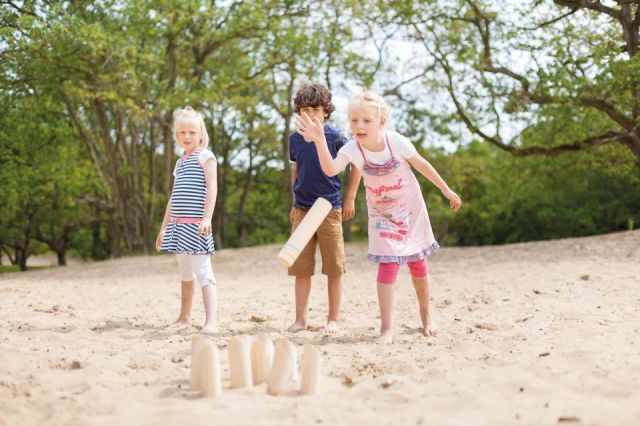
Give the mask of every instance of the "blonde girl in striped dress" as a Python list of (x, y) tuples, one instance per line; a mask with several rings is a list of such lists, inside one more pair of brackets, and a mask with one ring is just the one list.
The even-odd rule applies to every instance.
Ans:
[(175, 140), (185, 153), (177, 162), (173, 173), (175, 180), (162, 225), (156, 241), (157, 250), (176, 254), (181, 278), (181, 307), (178, 319), (170, 325), (191, 326), (191, 314), (195, 279), (200, 284), (204, 302), (206, 317), (202, 333), (214, 333), (218, 331), (216, 314), (217, 310), (217, 284), (212, 269), (210, 256), (214, 253), (211, 220), (217, 196), (216, 160), (212, 152), (206, 148), (209, 140), (203, 117), (196, 111), (188, 107), (175, 113), (173, 127)]

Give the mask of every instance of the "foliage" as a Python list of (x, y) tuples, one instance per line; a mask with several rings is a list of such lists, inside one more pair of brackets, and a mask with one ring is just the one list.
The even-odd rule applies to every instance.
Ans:
[[(208, 2), (200, 0), (131, 0), (116, 2), (8, 2), (0, 10), (0, 170), (0, 250), (23, 268), (30, 254), (51, 250), (63, 265), (67, 253), (95, 259), (151, 251), (166, 206), (177, 154), (171, 127), (174, 109), (189, 104), (203, 113), (218, 166), (218, 198), (213, 218), (218, 248), (280, 242), (288, 238), (291, 188), (287, 140), (293, 130), (292, 98), (298, 86), (306, 80), (322, 81), (338, 94), (369, 86), (383, 92), (394, 108), (396, 129), (408, 136), (464, 200), (463, 209), (455, 215), (436, 188), (420, 176), (434, 231), (445, 244), (492, 244), (607, 232), (637, 227), (640, 222), (640, 124), (638, 33), (640, 18), (627, 22), (627, 16), (639, 16), (638, 2), (620, 2), (604, 10), (600, 2), (530, 1), (507, 7), (490, 0), (425, 0), (377, 2), (329, 1), (323, 3), (295, 0)], [(362, 186), (356, 199), (357, 215), (351, 225), (353, 240), (366, 239), (367, 215)]]

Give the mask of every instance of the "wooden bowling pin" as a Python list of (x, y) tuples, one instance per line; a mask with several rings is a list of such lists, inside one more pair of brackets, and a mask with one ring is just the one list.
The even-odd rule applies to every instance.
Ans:
[(264, 334), (260, 334), (253, 342), (251, 348), (252, 371), (253, 379), (253, 384), (257, 385), (268, 381), (271, 371), (274, 353), (274, 344), (268, 336)]
[(237, 388), (250, 387), (253, 383), (252, 375), (251, 354), (251, 337), (246, 335), (236, 336), (229, 341), (228, 351), (229, 355), (229, 364), (231, 379), (231, 388)]
[(320, 389), (321, 369), (321, 357), (319, 351), (310, 344), (305, 344), (301, 372), (301, 385), (300, 392), (304, 395), (313, 395), (318, 393)]
[(293, 264), (325, 218), (332, 208), (332, 204), (324, 198), (318, 198), (311, 207), (283, 247), (277, 257), (280, 263), (285, 267), (289, 267)]
[(292, 370), (295, 364), (287, 339), (278, 339), (275, 343), (274, 358), (270, 376), (267, 385), (267, 392), (272, 395), (280, 395), (289, 389), (291, 381)]
[(290, 359), (292, 360), (290, 374), (290, 381), (294, 382), (298, 382), (298, 373), (297, 354), (297, 350), (295, 345), (289, 340), (285, 339), (286, 344)]
[(207, 341), (206, 336), (201, 335), (197, 335), (192, 338), (191, 359), (191, 367), (190, 386), (191, 390), (197, 391), (201, 391), (201, 386), (200, 381), (201, 375), (202, 365), (199, 358), (199, 354), (200, 350)]
[(206, 397), (211, 396), (217, 396), (221, 395), (222, 391), (221, 371), (220, 362), (219, 351), (213, 342), (207, 341), (200, 349), (198, 357), (202, 366), (201, 371), (200, 383), (202, 395)]

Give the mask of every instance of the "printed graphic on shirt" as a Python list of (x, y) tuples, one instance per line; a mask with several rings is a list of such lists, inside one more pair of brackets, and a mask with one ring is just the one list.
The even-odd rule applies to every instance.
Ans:
[(373, 195), (372, 200), (375, 204), (375, 212), (370, 219), (373, 221), (373, 228), (381, 238), (399, 241), (404, 241), (408, 233), (411, 213), (410, 209), (403, 200), (406, 198), (402, 196), (404, 186), (402, 177), (397, 179), (396, 183), (388, 185), (384, 184), (377, 187), (373, 187), (366, 185), (367, 190)]
[(403, 188), (402, 182), (402, 178), (398, 178), (397, 183), (393, 185), (381, 185), (377, 188), (373, 188), (365, 184), (365, 186), (368, 190), (372, 192), (378, 197), (379, 197), (385, 192), (393, 191), (395, 190), (399, 190)]

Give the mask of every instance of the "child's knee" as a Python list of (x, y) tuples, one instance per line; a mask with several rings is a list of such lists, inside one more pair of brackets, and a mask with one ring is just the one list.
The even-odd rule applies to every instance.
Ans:
[(194, 272), (196, 279), (202, 287), (204, 287), (210, 284), (212, 285), (216, 285), (216, 280), (211, 265), (210, 256), (206, 255), (200, 256), (194, 256), (192, 260), (192, 264)]
[(380, 263), (378, 267), (378, 271), (377, 282), (381, 284), (385, 284), (390, 285), (395, 283), (399, 269), (400, 265), (397, 263)]
[(411, 275), (420, 278), (428, 276), (428, 268), (426, 258), (417, 261), (407, 262), (408, 266), (410, 270)]
[(214, 285), (214, 287), (217, 283), (214, 275), (212, 271), (209, 272), (211, 273), (198, 273), (196, 274), (196, 278), (202, 288), (208, 285)]

